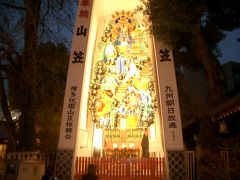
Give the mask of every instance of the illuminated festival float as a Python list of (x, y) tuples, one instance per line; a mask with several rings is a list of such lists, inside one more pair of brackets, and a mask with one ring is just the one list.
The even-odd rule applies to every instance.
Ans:
[[(123, 10), (113, 13), (111, 18), (103, 28), (103, 32), (96, 44), (95, 55), (93, 62), (90, 85), (88, 105), (89, 114), (88, 119), (94, 122), (93, 143), (94, 149), (103, 155), (111, 156), (111, 148), (123, 147), (132, 148), (136, 150), (135, 156), (139, 156), (141, 140), (144, 128), (150, 127), (153, 137), (155, 134), (155, 126), (154, 121), (157, 110), (157, 104), (155, 86), (156, 86), (154, 77), (152, 56), (149, 46), (149, 41), (143, 25), (135, 18), (132, 12)], [(159, 153), (163, 150), (159, 148)]]
[(56, 175), (60, 177), (74, 177), (76, 157), (136, 158), (141, 157), (142, 151), (141, 146), (142, 136), (146, 127), (149, 131), (149, 147), (150, 157), (164, 157), (167, 166), (166, 170), (167, 176), (171, 175), (171, 161), (173, 165), (179, 163), (169, 159), (173, 157), (181, 156), (183, 148), (181, 122), (173, 59), (171, 50), (157, 41), (151, 36), (147, 32), (142, 14), (135, 11), (140, 2), (139, 0), (98, 0), (81, 0), (79, 4), (74, 32), (68, 72), (58, 150), (56, 164)]

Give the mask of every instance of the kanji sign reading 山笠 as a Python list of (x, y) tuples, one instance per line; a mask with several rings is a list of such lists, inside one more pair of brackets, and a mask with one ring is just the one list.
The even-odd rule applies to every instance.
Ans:
[(65, 94), (63, 111), (62, 118), (59, 142), (59, 149), (64, 148), (70, 149), (74, 149), (75, 147), (77, 132), (77, 126), (79, 115), (80, 103), (83, 77), (84, 73), (84, 67), (86, 58), (87, 48), (88, 36), (90, 25), (91, 14), (92, 8), (92, 0), (82, 0), (79, 4), (75, 28), (73, 35), (72, 48), (70, 56), (68, 71), (67, 81)]

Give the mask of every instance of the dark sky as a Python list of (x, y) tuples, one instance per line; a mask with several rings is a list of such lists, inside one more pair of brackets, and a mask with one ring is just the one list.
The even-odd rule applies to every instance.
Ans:
[(224, 40), (219, 44), (220, 49), (221, 47), (222, 53), (222, 57), (220, 59), (220, 63), (223, 64), (229, 61), (233, 61), (238, 62), (240, 63), (240, 42), (236, 40), (238, 39), (236, 38), (240, 39), (240, 29), (233, 31), (229, 33), (228, 34)]

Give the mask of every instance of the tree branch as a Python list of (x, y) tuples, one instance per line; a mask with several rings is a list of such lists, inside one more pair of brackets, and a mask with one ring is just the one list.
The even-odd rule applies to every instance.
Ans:
[(26, 11), (26, 8), (12, 4), (8, 3), (0, 3), (0, 6), (5, 6), (5, 7), (14, 9)]

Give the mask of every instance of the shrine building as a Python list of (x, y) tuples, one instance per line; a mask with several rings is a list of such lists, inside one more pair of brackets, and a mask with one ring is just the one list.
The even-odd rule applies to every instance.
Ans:
[(140, 12), (136, 11), (137, 6), (141, 5), (140, 0), (80, 0), (79, 2), (75, 26), (73, 36), (65, 94), (56, 166), (56, 172), (60, 175), (70, 171), (72, 177), (75, 171), (75, 163), (76, 157), (95, 157), (118, 158), (138, 158), (142, 156), (142, 152), (141, 143), (144, 131), (147, 127), (149, 134), (149, 157), (164, 157), (168, 165), (173, 153), (177, 154), (183, 150), (182, 131), (177, 89), (173, 59), (171, 49), (155, 39), (147, 30), (146, 21), (144, 17)]

